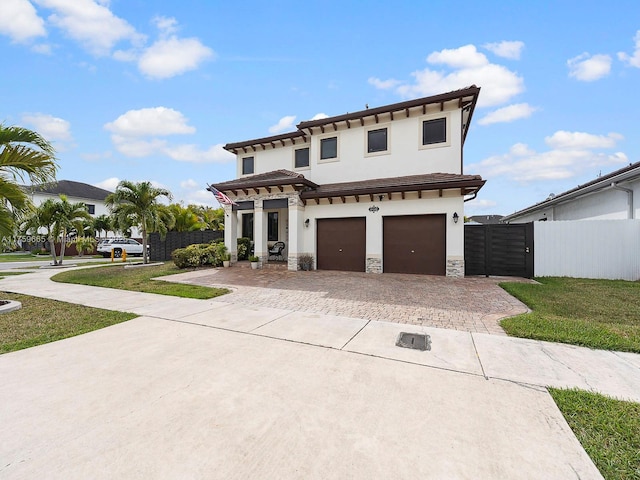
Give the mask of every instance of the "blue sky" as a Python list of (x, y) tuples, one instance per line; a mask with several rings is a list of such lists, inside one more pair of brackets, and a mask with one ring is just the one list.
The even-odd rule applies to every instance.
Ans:
[(474, 84), (483, 88), (465, 147), (465, 173), (482, 175), (487, 182), (475, 201), (467, 203), (466, 215), (508, 214), (634, 162), (640, 161), (640, 137), (638, 124), (640, 73), (640, 4), (636, 1), (569, 1), (509, 2), (418, 1), (224, 2), (205, 0), (0, 0), (0, 54), (4, 64), (0, 82), (0, 122), (36, 129), (56, 145), (61, 169), (57, 178), (86, 182), (113, 190), (119, 180), (150, 180), (171, 190), (178, 201), (217, 205), (205, 184), (227, 180), (235, 176), (233, 156), (221, 149), (223, 144), (291, 131), (298, 122), (323, 114), (331, 116), (444, 92)]

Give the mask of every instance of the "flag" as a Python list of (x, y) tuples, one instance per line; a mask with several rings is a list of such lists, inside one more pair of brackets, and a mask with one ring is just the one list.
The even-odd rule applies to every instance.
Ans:
[(222, 205), (238, 205), (238, 204), (226, 195), (218, 190), (214, 187), (212, 186), (208, 186), (208, 190), (212, 192), (217, 201)]

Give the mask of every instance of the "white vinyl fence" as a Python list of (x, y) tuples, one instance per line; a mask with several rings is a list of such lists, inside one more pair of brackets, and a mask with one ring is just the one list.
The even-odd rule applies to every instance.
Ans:
[(535, 276), (561, 276), (583, 278), (640, 280), (640, 220), (578, 220), (576, 221), (550, 221), (534, 223), (534, 264)]

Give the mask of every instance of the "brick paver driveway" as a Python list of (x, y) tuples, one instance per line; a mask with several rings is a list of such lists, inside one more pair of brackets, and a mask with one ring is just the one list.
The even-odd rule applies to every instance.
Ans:
[(230, 288), (233, 292), (218, 299), (223, 302), (243, 304), (385, 321), (505, 335), (498, 322), (502, 318), (529, 311), (526, 306), (508, 294), (496, 284), (500, 281), (524, 281), (519, 279), (473, 277), (461, 278), (398, 274), (370, 274), (349, 272), (323, 271), (300, 272), (268, 269), (256, 270), (236, 266), (231, 268), (204, 270), (169, 276), (166, 280), (209, 286), (222, 286)]

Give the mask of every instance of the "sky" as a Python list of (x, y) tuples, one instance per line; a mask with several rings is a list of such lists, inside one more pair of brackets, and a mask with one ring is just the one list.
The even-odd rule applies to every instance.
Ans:
[(479, 174), (487, 181), (475, 200), (466, 203), (465, 215), (509, 214), (640, 160), (639, 94), (640, 80), (640, 3), (636, 0), (584, 1), (371, 1), (327, 0), (320, 2), (179, 0), (0, 0), (0, 55), (4, 63), (0, 80), (0, 122), (36, 130), (55, 145), (60, 168), (56, 178), (84, 182), (112, 190), (120, 180), (150, 181), (173, 192), (174, 201), (219, 206), (205, 185), (235, 178), (235, 157), (221, 148), (225, 144), (293, 131), (297, 123), (324, 115), (332, 116), (447, 92), (474, 84), (482, 88), (464, 148), (464, 174)]

